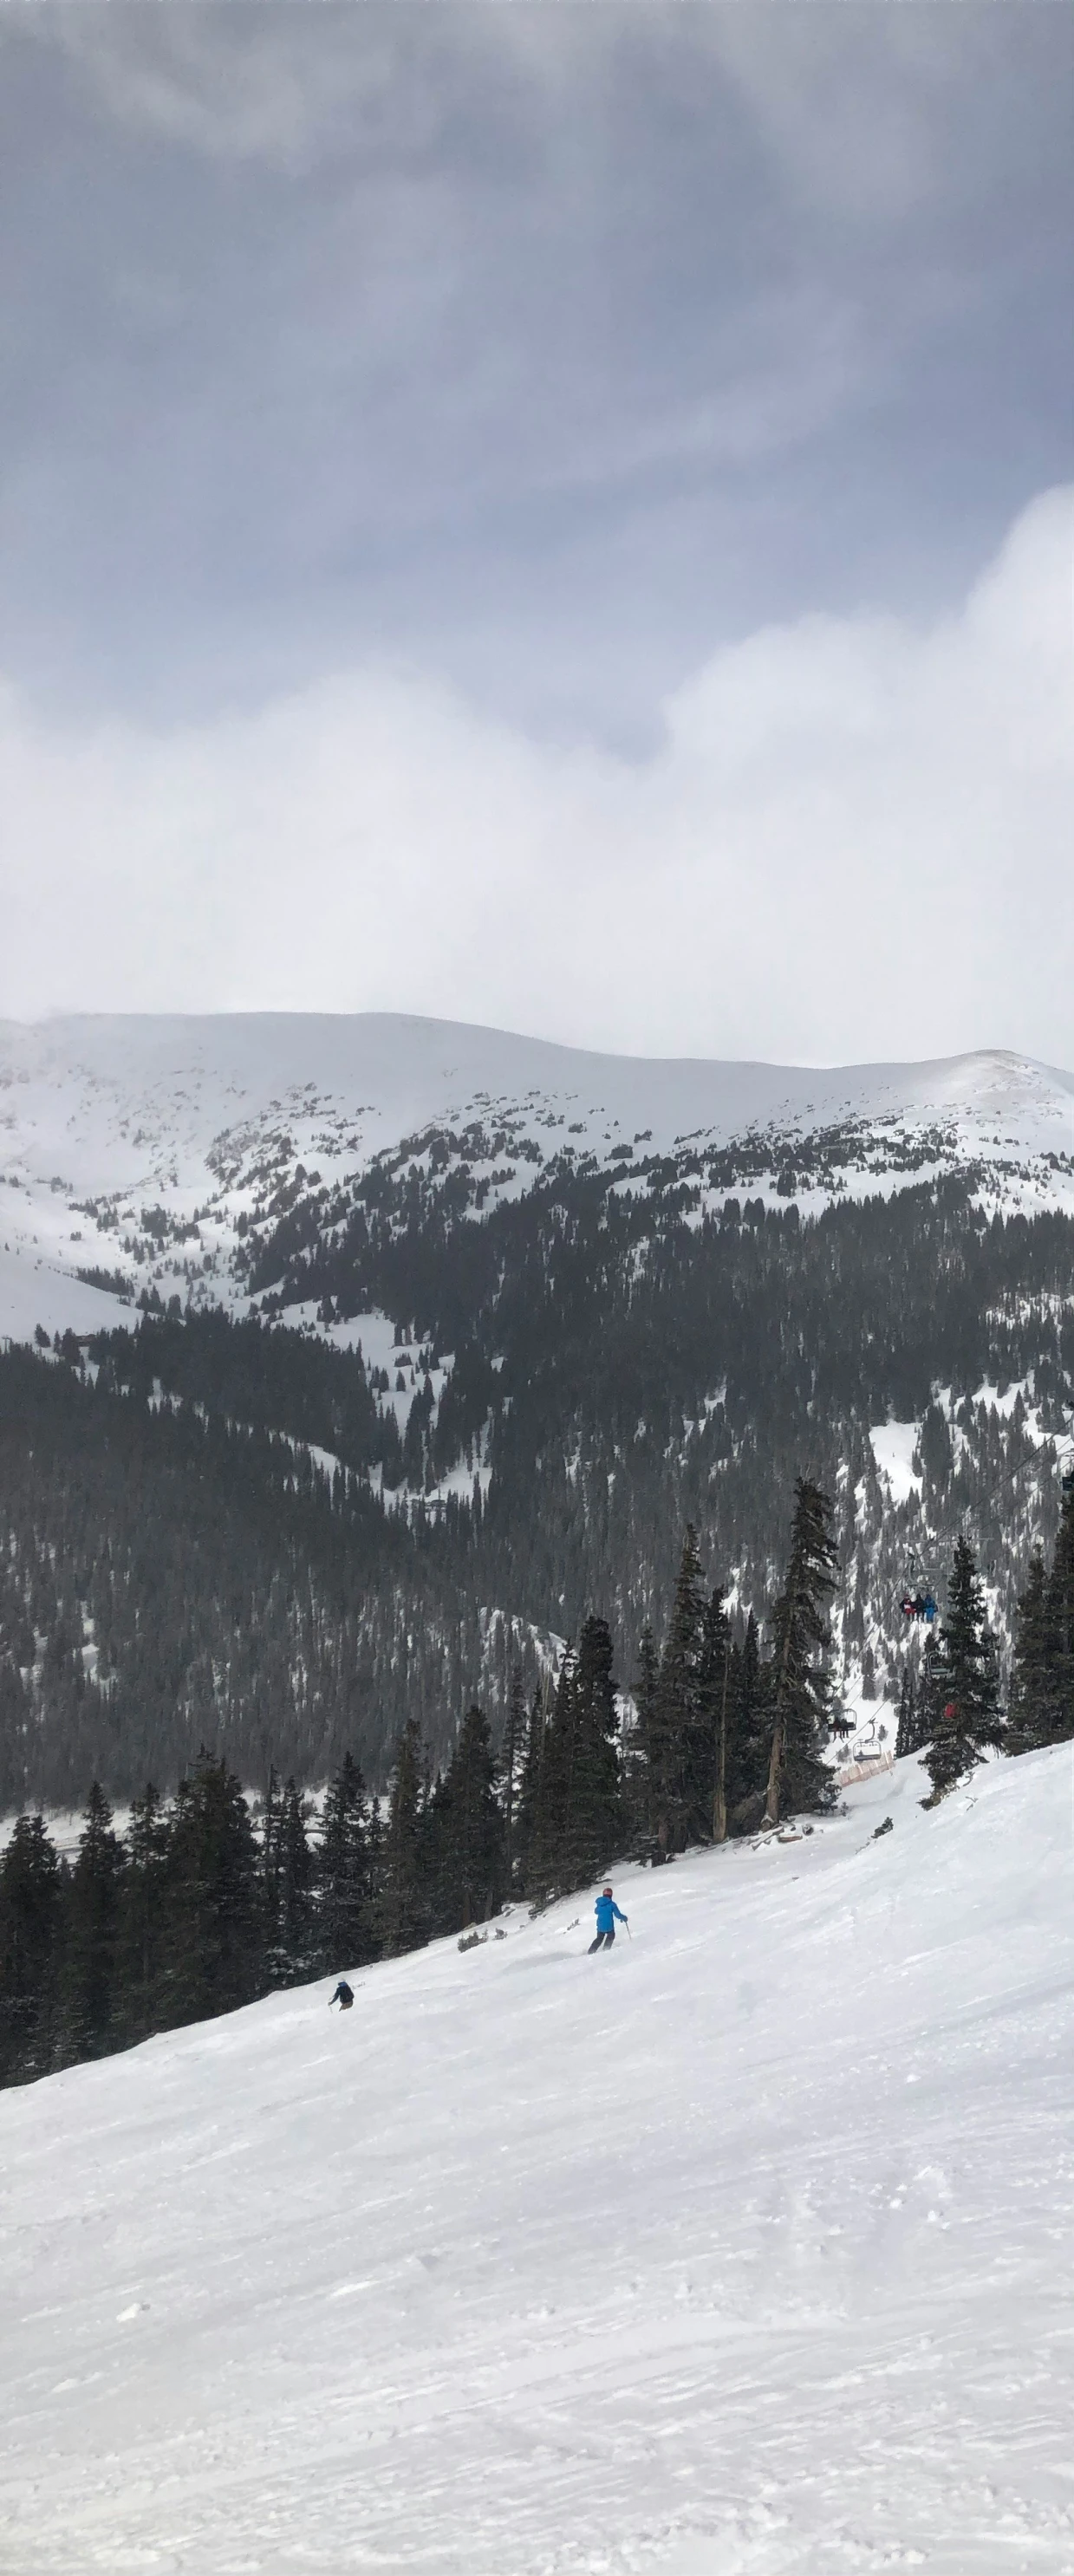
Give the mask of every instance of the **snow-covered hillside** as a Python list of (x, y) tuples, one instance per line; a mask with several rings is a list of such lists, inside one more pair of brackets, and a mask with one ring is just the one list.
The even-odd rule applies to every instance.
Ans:
[[(27, 1339), (37, 1326), (88, 1332), (129, 1312), (120, 1295), (143, 1287), (246, 1305), (234, 1260), (240, 1234), (274, 1219), (299, 1193), (320, 1185), (328, 1194), (407, 1142), (420, 1164), (430, 1130), (445, 1138), (442, 1168), (489, 1148), (483, 1207), (526, 1189), (551, 1157), (566, 1153), (630, 1175), (651, 1158), (742, 1144), (746, 1187), (756, 1195), (818, 1206), (834, 1193), (885, 1190), (945, 1169), (983, 1165), (998, 1203), (1074, 1208), (1074, 1077), (999, 1051), (922, 1064), (809, 1070), (766, 1065), (598, 1056), (492, 1030), (374, 1013), (355, 1017), (88, 1018), (0, 1026), (0, 1334)], [(715, 1177), (709, 1195), (719, 1201), (732, 1184)]]
[(922, 2567), (931, 2576), (1067, 2576), (1074, 2563), (1069, 2245), (1074, 2209), (1074, 1921), (1071, 1909), (1071, 1747), (990, 1768), (928, 1815), (914, 1764), (849, 1792), (849, 1812), (802, 1838), (732, 1846), (617, 1882), (635, 1937), (590, 1961), (588, 1898), (569, 1901), (533, 1924), (517, 1911), (465, 1956), (452, 1942), (360, 1974), (353, 2014), (328, 2016), (328, 1985), (299, 1991), (0, 2098), (5, 2265), (0, 2566), (17, 2576), (160, 2570), (202, 2576), (373, 2568), (390, 2576), (798, 2576)]

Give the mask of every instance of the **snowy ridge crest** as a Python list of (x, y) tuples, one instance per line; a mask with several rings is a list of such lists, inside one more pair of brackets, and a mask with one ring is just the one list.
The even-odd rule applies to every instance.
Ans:
[(300, 1206), (322, 1240), (345, 1222), (356, 1191), (376, 1167), (390, 1180), (415, 1173), (461, 1217), (481, 1219), (558, 1168), (604, 1174), (610, 1187), (661, 1196), (678, 1189), (692, 1218), (736, 1195), (814, 1213), (836, 1199), (887, 1193), (956, 1171), (971, 1176), (987, 1205), (1074, 1212), (1074, 1076), (998, 1050), (920, 1064), (819, 1069), (591, 1054), (501, 1032), (394, 1015), (95, 1018), (0, 1024), (0, 1334), (26, 1340), (36, 1328), (89, 1332), (122, 1318), (142, 1293), (247, 1310), (252, 1276), (264, 1277), (276, 1228)]

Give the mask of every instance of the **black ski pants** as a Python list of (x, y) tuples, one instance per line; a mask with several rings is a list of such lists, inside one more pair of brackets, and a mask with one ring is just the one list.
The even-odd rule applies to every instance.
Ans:
[(589, 1956), (603, 1948), (609, 1948), (614, 1944), (615, 1936), (614, 1926), (606, 1932), (599, 1932), (589, 1948)]

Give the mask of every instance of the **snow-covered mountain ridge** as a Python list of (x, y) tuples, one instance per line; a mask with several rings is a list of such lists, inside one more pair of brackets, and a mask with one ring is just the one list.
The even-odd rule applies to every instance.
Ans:
[[(763, 1623), (779, 1586), (794, 1477), (808, 1469), (834, 1500), (838, 1540), (837, 1685), (858, 1734), (885, 1731), (924, 1641), (900, 1604), (923, 1581), (942, 1605), (955, 1537), (971, 1539), (1005, 1656), (1035, 1544), (1051, 1549), (1071, 1450), (1074, 1308), (1074, 1079), (1009, 1056), (831, 1072), (591, 1058), (497, 1034), (422, 1021), (77, 1022), (7, 1032), (0, 1103), (0, 1340), (70, 1335), (35, 1371), (17, 1349), (3, 1350), (8, 1619), (0, 1618), (0, 1672), (13, 1714), (0, 1734), (0, 1796), (79, 1800), (95, 1765), (124, 1799), (139, 1785), (132, 1748), (147, 1741), (163, 1778), (216, 1729), (247, 1777), (258, 1777), (266, 1724), (283, 1767), (323, 1779), (349, 1747), (383, 1781), (401, 1723), (417, 1710), (438, 1760), (475, 1692), (499, 1724), (515, 1656), (530, 1692), (539, 1680), (537, 1640), (574, 1633), (593, 1606), (613, 1612), (618, 1679), (629, 1687), (644, 1625), (662, 1632), (684, 1523), (696, 1527), (709, 1576)], [(160, 1581), (174, 1594), (164, 1650)], [(236, 1630), (233, 1583), (254, 1608)], [(137, 1512), (116, 1465), (128, 1452)], [(250, 1314), (304, 1329), (259, 1331)]]
[(0, 2566), (18, 2576), (164, 2568), (179, 2576), (375, 2567), (382, 2576), (809, 2576), (822, 2569), (927, 2569), (929, 2576), (1067, 2576), (1074, 2559), (1069, 2429), (1074, 2392), (1064, 2258), (1074, 2212), (1071, 2131), (1070, 1746), (987, 1768), (930, 1815), (915, 1762), (848, 1792), (848, 1810), (803, 1839), (689, 1855), (665, 1872), (616, 1874), (634, 1939), (588, 1960), (589, 1898), (503, 1918), (505, 1937), (460, 1955), (453, 1941), (356, 1974), (355, 2011), (329, 2019), (327, 1985), (299, 1990), (0, 2097), (4, 2201)]
[(946, 1171), (971, 1171), (993, 1204), (1074, 1210), (1074, 1076), (998, 1050), (920, 1064), (818, 1069), (590, 1054), (507, 1033), (394, 1015), (83, 1018), (0, 1026), (0, 1333), (26, 1339), (36, 1327), (88, 1331), (119, 1318), (142, 1288), (245, 1307), (251, 1267), (281, 1218), (301, 1200), (328, 1231), (371, 1166), (416, 1169), (442, 1187), (462, 1176), (453, 1204), (477, 1216), (522, 1193), (559, 1158), (613, 1174), (616, 1186), (658, 1191), (685, 1180), (702, 1208), (737, 1194), (815, 1209), (834, 1196), (886, 1192)]

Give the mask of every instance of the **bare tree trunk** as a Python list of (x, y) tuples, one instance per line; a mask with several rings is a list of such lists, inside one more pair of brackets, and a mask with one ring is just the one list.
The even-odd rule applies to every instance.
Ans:
[[(776, 1714), (773, 1735), (766, 1797), (765, 1820), (770, 1826), (778, 1825), (783, 1756), (784, 1726), (780, 1687), (777, 1682)], [(793, 1613), (789, 1604), (786, 1636), (781, 1663), (780, 1682), (785, 1681), (790, 1655)]]
[(783, 1723), (781, 1714), (777, 1716), (773, 1734), (767, 1788), (765, 1811), (765, 1821), (774, 1827), (779, 1822), (779, 1805), (783, 1744)]
[(722, 1843), (727, 1834), (726, 1795), (726, 1732), (728, 1688), (730, 1653), (730, 1642), (729, 1637), (726, 1644), (721, 1709), (718, 1766), (714, 1808), (714, 1842)]

